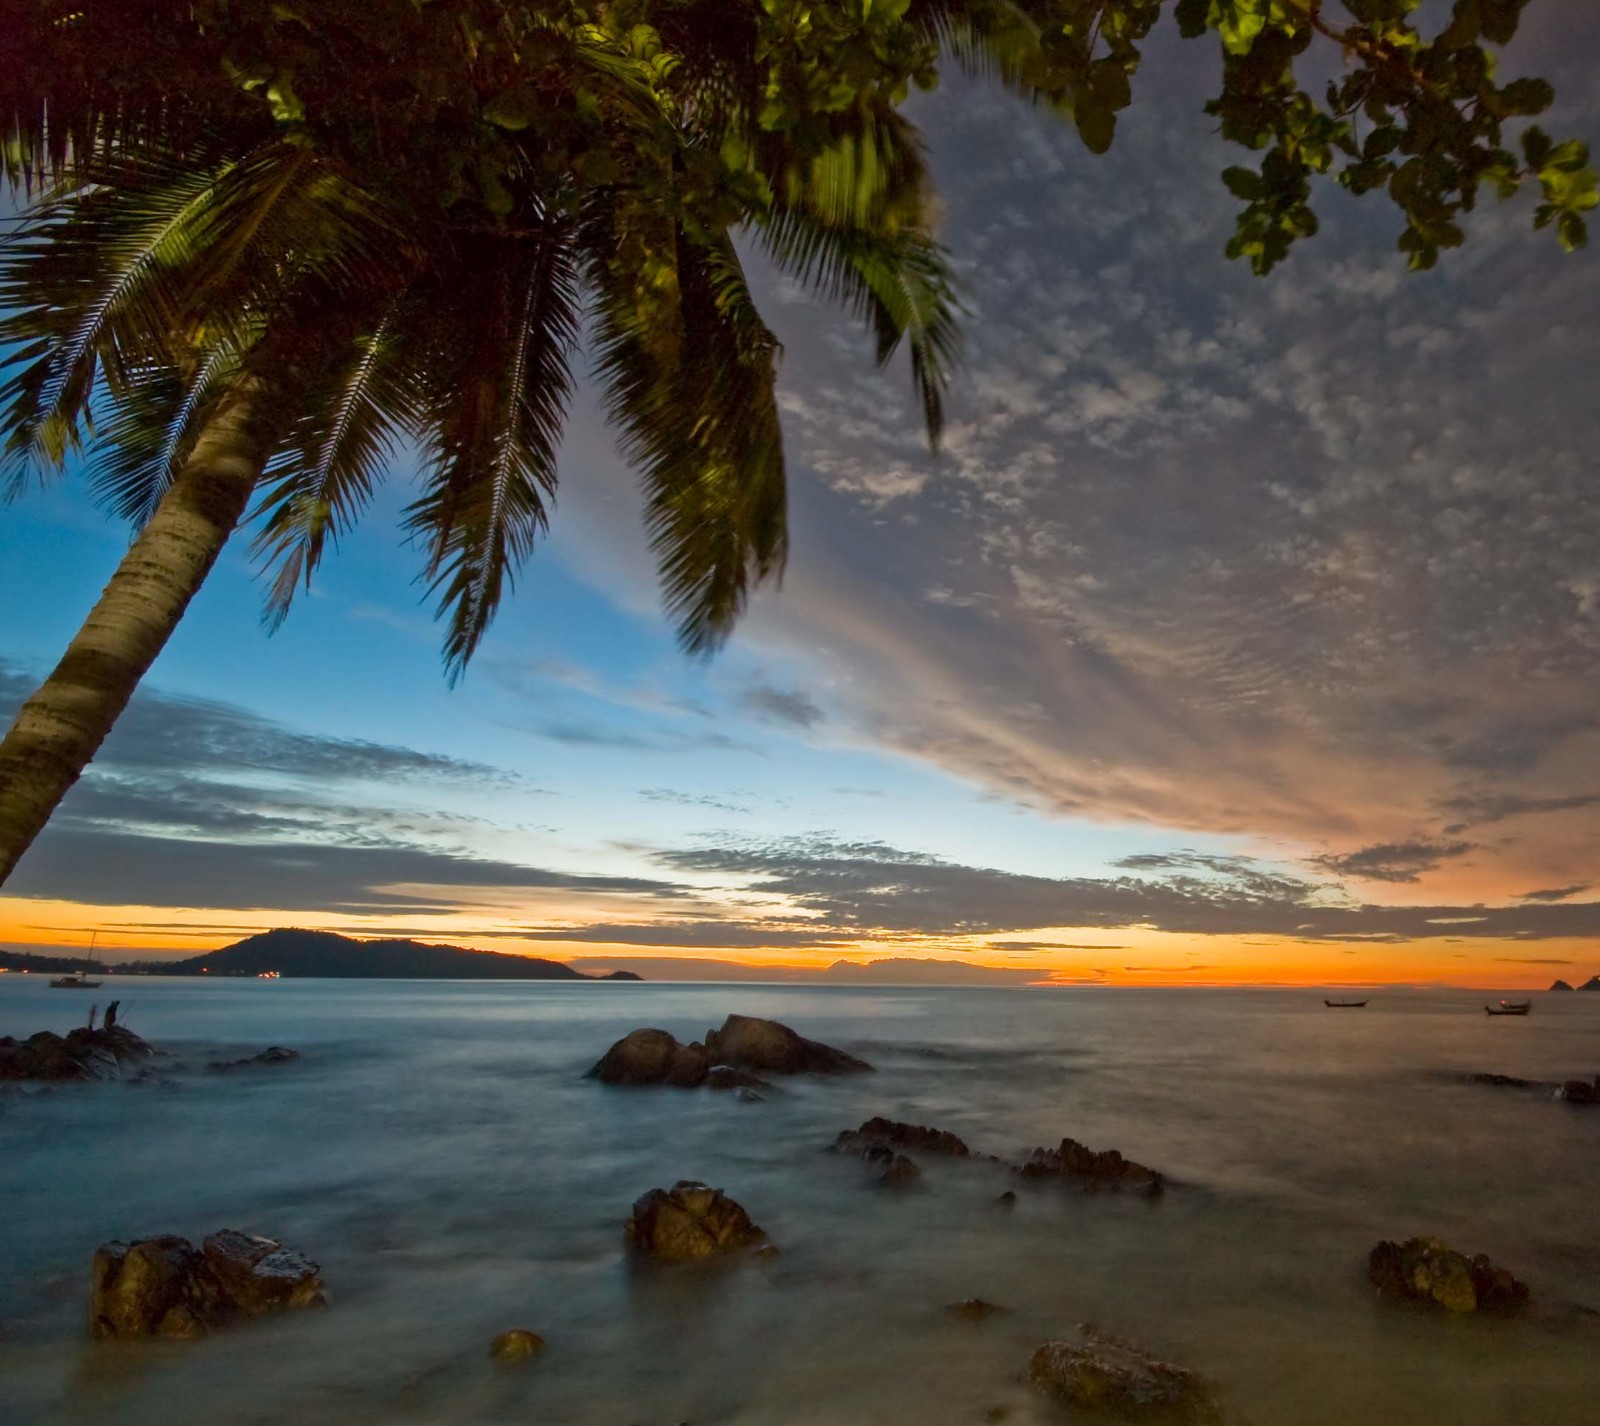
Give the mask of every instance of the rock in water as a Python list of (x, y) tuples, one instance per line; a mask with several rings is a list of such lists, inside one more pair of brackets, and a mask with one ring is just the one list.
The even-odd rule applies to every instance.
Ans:
[(1593, 1082), (1575, 1079), (1565, 1081), (1556, 1092), (1556, 1098), (1568, 1103), (1591, 1105), (1600, 1104), (1600, 1075)]
[(1060, 1403), (1122, 1421), (1168, 1423), (1172, 1426), (1220, 1426), (1222, 1416), (1203, 1377), (1190, 1370), (1157, 1360), (1139, 1348), (1102, 1333), (1087, 1324), (1080, 1324), (1077, 1338), (1049, 1341), (1036, 1350), (1029, 1365), (1032, 1385)]
[(631, 1085), (660, 1084), (690, 1088), (698, 1086), (706, 1080), (712, 1061), (702, 1044), (682, 1045), (669, 1032), (647, 1028), (633, 1031), (612, 1046), (590, 1071), (591, 1075), (608, 1084)]
[(316, 1264), (274, 1240), (230, 1229), (208, 1236), (201, 1250), (177, 1235), (101, 1245), (92, 1264), (90, 1332), (97, 1339), (158, 1336), (191, 1339), (236, 1319), (326, 1303), (326, 1292)]
[(316, 1263), (272, 1239), (227, 1228), (204, 1239), (202, 1251), (207, 1265), (235, 1310), (248, 1317), (287, 1309), (326, 1305), (326, 1292)]
[(1368, 1277), (1384, 1300), (1425, 1302), (1459, 1314), (1477, 1311), (1516, 1312), (1527, 1306), (1530, 1296), (1528, 1287), (1482, 1254), (1468, 1257), (1436, 1238), (1413, 1238), (1401, 1244), (1386, 1240), (1373, 1247), (1368, 1260)]
[(0, 1037), (0, 1080), (40, 1080), (53, 1081), (115, 1079), (121, 1076), (123, 1061), (146, 1058), (155, 1052), (144, 1040), (119, 1025), (109, 1030), (78, 1027), (63, 1037), (44, 1030), (20, 1042), (10, 1037)]
[(709, 1089), (732, 1090), (757, 1090), (770, 1087), (767, 1081), (750, 1072), (732, 1065), (718, 1064), (712, 1066), (707, 1072), (704, 1085)]
[(1074, 1139), (1064, 1138), (1057, 1149), (1037, 1148), (1017, 1170), (1025, 1178), (1059, 1178), (1085, 1187), (1135, 1191), (1158, 1196), (1163, 1190), (1165, 1180), (1159, 1172), (1127, 1159), (1118, 1150), (1092, 1151)]
[(887, 1145), (895, 1148), (919, 1150), (959, 1157), (969, 1157), (969, 1147), (952, 1132), (875, 1117), (864, 1122), (858, 1129), (842, 1131), (832, 1145), (835, 1152), (864, 1155), (875, 1145)]
[(676, 1263), (764, 1246), (768, 1236), (754, 1224), (746, 1210), (720, 1190), (695, 1181), (680, 1181), (669, 1190), (653, 1189), (636, 1200), (631, 1217), (624, 1226), (625, 1238), (630, 1244), (662, 1262)]
[(871, 1066), (837, 1049), (805, 1038), (777, 1022), (730, 1015), (721, 1029), (708, 1032), (705, 1043), (680, 1044), (670, 1033), (659, 1029), (637, 1029), (613, 1045), (592, 1068), (589, 1074), (608, 1084), (631, 1085), (660, 1084), (689, 1088), (703, 1086), (732, 1089), (764, 1087), (757, 1074), (834, 1073), (869, 1070)]
[(780, 1022), (729, 1014), (720, 1030), (710, 1031), (706, 1038), (706, 1048), (716, 1062), (730, 1064), (761, 1073), (789, 1074), (802, 1073), (834, 1074), (867, 1071), (872, 1068), (869, 1064), (833, 1047), (803, 1037)]
[(941, 1310), (948, 1316), (976, 1325), (984, 1323), (992, 1317), (1009, 1315), (1011, 1310), (980, 1298), (971, 1298), (946, 1305)]
[(206, 1067), (208, 1071), (223, 1072), (263, 1065), (273, 1065), (296, 1061), (300, 1058), (299, 1051), (278, 1046), (272, 1046), (256, 1055), (229, 1061), (210, 1061)]
[(529, 1330), (520, 1328), (509, 1330), (498, 1335), (491, 1344), (489, 1356), (498, 1361), (513, 1361), (524, 1360), (539, 1354), (546, 1348), (545, 1340), (538, 1334)]

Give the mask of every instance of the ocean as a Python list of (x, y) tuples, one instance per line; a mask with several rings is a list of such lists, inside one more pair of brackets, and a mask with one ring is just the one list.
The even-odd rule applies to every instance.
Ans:
[[(1208, 1375), (1237, 1426), (1593, 1426), (1600, 1421), (1600, 1319), (1581, 1309), (1600, 1309), (1600, 1114), (1527, 1091), (1465, 1084), (1473, 1070), (1556, 1080), (1600, 1071), (1600, 995), (1539, 996), (1528, 1019), (1489, 1019), (1481, 993), (1377, 989), (1366, 1011), (1326, 1011), (1317, 990), (817, 988), (803, 986), (196, 980), (115, 981), (128, 1025), (190, 1066), (169, 1090), (98, 1084), (0, 1097), (0, 1419), (7, 1426), (487, 1426), (953, 1426), (1061, 1421), (1025, 1381), (1032, 1349), (1086, 1320)], [(90, 1344), (84, 1331), (89, 1260), (100, 1241), (232, 1227), (265, 1232), (321, 1262), (331, 1308), (247, 1325), (193, 1344)], [(731, 1012), (768, 1016), (871, 1060), (874, 1075), (783, 1081), (759, 1104), (708, 1091), (606, 1088), (583, 1075), (610, 1043), (638, 1025), (697, 1039)], [(1173, 1185), (1158, 1201), (1018, 1181), (1001, 1166), (924, 1157), (921, 1184), (899, 1194), (874, 1187), (862, 1162), (825, 1152), (835, 1135), (876, 1113), (953, 1130), (977, 1149), (1010, 1157), (1068, 1135), (1163, 1170)], [(684, 1177), (706, 1180), (736, 1197), (783, 1250), (776, 1264), (643, 1271), (625, 1255), (621, 1227), (636, 1196)], [(1377, 1303), (1363, 1273), (1375, 1241), (1421, 1234), (1489, 1255), (1527, 1281), (1546, 1311), (1522, 1320), (1460, 1318)], [(67, 1030), (86, 1014), (85, 998), (15, 975), (0, 978), (0, 1035)], [(488, 1361), (489, 1340), (511, 1326), (541, 1332), (549, 1350), (515, 1370)], [(214, 1076), (199, 1066), (276, 1044), (301, 1050), (299, 1063)], [(976, 1327), (939, 1309), (975, 1296), (1010, 1310)]]

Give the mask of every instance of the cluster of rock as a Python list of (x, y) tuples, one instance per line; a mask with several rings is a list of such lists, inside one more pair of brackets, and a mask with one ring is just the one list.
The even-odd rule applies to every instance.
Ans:
[(651, 1028), (637, 1029), (614, 1044), (592, 1068), (589, 1075), (612, 1085), (663, 1085), (682, 1088), (759, 1089), (767, 1085), (760, 1075), (835, 1074), (868, 1071), (872, 1066), (834, 1047), (806, 1038), (779, 1022), (730, 1014), (721, 1028), (708, 1031), (703, 1042), (681, 1043), (667, 1031)]
[(142, 1038), (121, 1026), (105, 1029), (76, 1028), (64, 1036), (43, 1030), (22, 1041), (0, 1036), (0, 1081), (27, 1081), (115, 1080), (123, 1077), (125, 1063), (145, 1060), (155, 1052)]
[[(932, 1153), (957, 1158), (979, 1158), (991, 1163), (1005, 1162), (994, 1155), (976, 1155), (955, 1133), (874, 1116), (855, 1130), (842, 1131), (833, 1142), (833, 1151), (857, 1156), (882, 1169), (876, 1181), (887, 1186), (905, 1186), (920, 1178), (921, 1168), (907, 1151)], [(1025, 1161), (1010, 1166), (1018, 1175), (1031, 1179), (1052, 1179), (1089, 1189), (1127, 1190), (1154, 1196), (1162, 1193), (1165, 1181), (1161, 1173), (1127, 1159), (1117, 1150), (1094, 1151), (1075, 1140), (1065, 1137), (1057, 1148), (1036, 1147)], [(1007, 1207), (1015, 1203), (1015, 1194), (1007, 1192), (1001, 1200)]]
[(278, 1046), (271, 1046), (255, 1055), (227, 1061), (213, 1060), (206, 1065), (206, 1069), (211, 1072), (225, 1072), (261, 1066), (282, 1064), (296, 1061), (300, 1058), (299, 1051)]
[(1524, 1309), (1529, 1301), (1529, 1289), (1525, 1284), (1481, 1254), (1468, 1257), (1438, 1239), (1418, 1237), (1401, 1243), (1385, 1240), (1373, 1247), (1368, 1260), (1368, 1278), (1385, 1300), (1426, 1303), (1458, 1314), (1479, 1311), (1511, 1313)]
[(230, 1229), (206, 1237), (199, 1249), (182, 1237), (164, 1236), (129, 1243), (109, 1242), (96, 1250), (91, 1271), (90, 1334), (98, 1339), (141, 1337), (195, 1338), (240, 1319), (326, 1303), (326, 1292), (317, 1263), (269, 1238)]
[(777, 1250), (743, 1207), (720, 1189), (684, 1179), (669, 1189), (652, 1189), (637, 1200), (624, 1227), (624, 1239), (633, 1248), (663, 1263), (679, 1263), (726, 1254), (756, 1251), (758, 1256), (776, 1256)]
[(1037, 1148), (1017, 1170), (1023, 1177), (1033, 1179), (1057, 1179), (1090, 1189), (1126, 1190), (1153, 1196), (1163, 1193), (1165, 1179), (1161, 1173), (1126, 1158), (1117, 1150), (1094, 1151), (1075, 1140), (1065, 1137), (1057, 1148)]
[(1187, 1426), (1219, 1426), (1223, 1418), (1206, 1380), (1194, 1371), (1156, 1359), (1138, 1347), (1104, 1333), (1087, 1324), (1079, 1324), (1077, 1337), (1046, 1342), (1035, 1351), (1030, 1364), (1030, 1379), (1036, 1388), (1065, 1406), (1119, 1420)]
[(835, 1152), (856, 1156), (881, 1170), (876, 1181), (890, 1187), (904, 1186), (917, 1180), (921, 1172), (919, 1165), (904, 1151), (910, 1149), (960, 1158), (971, 1157), (969, 1147), (957, 1136), (950, 1132), (874, 1116), (856, 1129), (842, 1131), (831, 1146)]

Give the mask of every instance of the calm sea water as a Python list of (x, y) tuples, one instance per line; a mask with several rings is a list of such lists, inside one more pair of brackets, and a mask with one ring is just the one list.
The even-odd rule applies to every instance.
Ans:
[[(912, 989), (136, 980), (122, 987), (129, 1025), (193, 1063), (281, 1043), (302, 1049), (302, 1064), (225, 1077), (192, 1073), (173, 1091), (93, 1086), (0, 1100), (0, 1419), (10, 1426), (475, 1425), (504, 1422), (614, 1426), (940, 1426), (982, 1422), (995, 1407), (1021, 1426), (1053, 1419), (1025, 1387), (1027, 1359), (1038, 1342), (1088, 1319), (1212, 1376), (1233, 1421), (1256, 1426), (1590, 1426), (1600, 1420), (1600, 1330), (1576, 1313), (1550, 1321), (1459, 1320), (1380, 1307), (1363, 1284), (1364, 1253), (1377, 1238), (1433, 1233), (1513, 1267), (1545, 1302), (1600, 1306), (1600, 1112), (1460, 1082), (1468, 1070), (1556, 1078), (1600, 1070), (1600, 996), (1540, 997), (1527, 1020), (1485, 1018), (1480, 994), (1376, 992), (1367, 1011), (1324, 1011), (1317, 992)], [(334, 1298), (331, 1311), (251, 1325), (195, 1345), (92, 1346), (83, 1337), (87, 1266), (99, 1241), (174, 1232), (195, 1238), (226, 1225), (267, 1232), (319, 1259)], [(874, 1061), (875, 1076), (787, 1083), (761, 1104), (706, 1092), (606, 1089), (581, 1076), (612, 1039), (641, 1024), (696, 1038), (731, 1011), (771, 1016)], [(868, 1187), (861, 1164), (822, 1152), (837, 1131), (876, 1113), (935, 1124), (1003, 1155), (1070, 1135), (1159, 1167), (1181, 1182), (1158, 1203), (1023, 1184), (1014, 1213), (993, 1202), (1012, 1183), (1001, 1168), (926, 1159), (922, 1189), (897, 1195)], [(623, 1256), (620, 1224), (638, 1193), (686, 1176), (707, 1179), (735, 1195), (784, 1249), (776, 1266), (640, 1273)], [(87, 1008), (33, 977), (0, 979), (0, 1034), (69, 1028)], [(513, 1325), (545, 1334), (550, 1350), (523, 1370), (496, 1369), (485, 1357), (490, 1338)], [(943, 1317), (940, 1305), (979, 1295), (1013, 1310), (979, 1329)]]

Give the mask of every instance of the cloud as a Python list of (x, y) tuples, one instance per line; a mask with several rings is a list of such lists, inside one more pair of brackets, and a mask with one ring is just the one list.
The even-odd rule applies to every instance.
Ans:
[(1364, 880), (1397, 883), (1418, 883), (1423, 873), (1435, 870), (1443, 861), (1462, 856), (1475, 849), (1474, 844), (1466, 842), (1437, 843), (1417, 841), (1374, 845), (1339, 855), (1326, 855), (1315, 859), (1317, 864), (1335, 873)]
[(597, 922), (565, 927), (555, 926), (524, 930), (521, 934), (531, 941), (562, 941), (643, 946), (718, 949), (745, 949), (807, 947), (837, 947), (848, 944), (848, 938), (831, 928), (798, 928), (775, 922), (709, 919), (693, 921), (663, 921), (646, 924)]
[(33, 847), (5, 886), (8, 897), (72, 900), (89, 905), (131, 905), (331, 914), (389, 915), (456, 912), (471, 892), (521, 893), (530, 896), (564, 893), (635, 897), (675, 897), (683, 893), (670, 883), (644, 878), (571, 875), (516, 864), (435, 851), (422, 846), (372, 847), (299, 843), (180, 840), (110, 831), (78, 831), (52, 827)]
[(824, 719), (823, 710), (806, 694), (797, 690), (785, 690), (767, 685), (756, 685), (746, 690), (740, 698), (744, 706), (766, 721), (801, 728), (811, 728)]
[[(653, 878), (574, 874), (526, 866), (476, 852), (474, 843), (500, 839), (504, 832), (476, 815), (444, 811), (438, 800), (447, 793), (475, 801), (486, 790), (537, 791), (512, 774), (490, 766), (391, 745), (304, 733), (227, 703), (172, 696), (149, 686), (140, 689), (95, 759), (6, 884), (7, 897), (128, 905), (368, 915), (455, 911), (474, 893), (677, 899), (683, 894), (676, 885)], [(19, 669), (0, 663), (0, 714), (24, 696), (30, 681)], [(422, 808), (395, 803), (388, 795), (396, 789), (423, 794)]]
[(1587, 883), (1580, 883), (1569, 886), (1521, 893), (1518, 900), (1548, 903), (1564, 901), (1591, 889), (1591, 885)]
[[(1324, 885), (1258, 866), (1237, 866), (1231, 873), (1170, 871), (1159, 877), (1045, 877), (960, 864), (874, 842), (837, 842), (821, 836), (661, 850), (655, 860), (672, 874), (723, 877), (723, 891), (777, 897), (816, 929), (842, 935), (918, 937), (993, 935), (1052, 927), (1106, 930), (1142, 929), (1196, 936), (1272, 935), (1305, 942), (1370, 942), (1378, 944), (1446, 938), (1527, 939), (1600, 935), (1600, 903), (1528, 904), (1507, 907), (1442, 905), (1392, 906), (1355, 902)], [(1182, 868), (1195, 854), (1175, 852), (1171, 859)]]
[(743, 815), (750, 813), (750, 806), (732, 802), (709, 794), (690, 793), (667, 788), (640, 789), (638, 796), (647, 801), (707, 809)]

